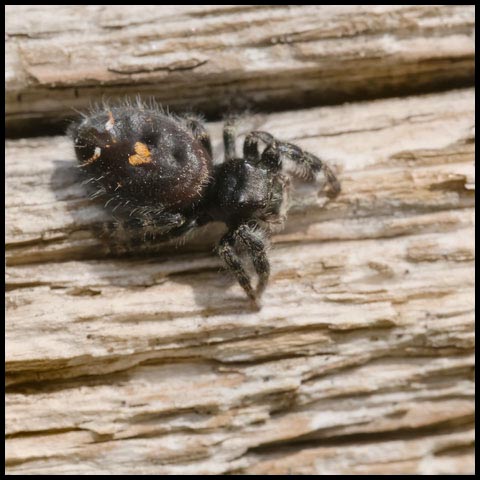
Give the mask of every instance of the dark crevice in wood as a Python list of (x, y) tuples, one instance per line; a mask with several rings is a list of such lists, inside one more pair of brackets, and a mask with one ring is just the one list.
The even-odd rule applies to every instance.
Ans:
[(322, 447), (329, 447), (367, 444), (372, 445), (383, 442), (399, 440), (411, 440), (418, 439), (425, 436), (432, 436), (466, 431), (471, 429), (474, 424), (474, 415), (470, 414), (457, 416), (452, 411), (452, 418), (420, 427), (403, 428), (392, 430), (341, 435), (324, 438), (310, 438), (316, 433), (304, 435), (293, 439), (285, 439), (278, 441), (267, 443), (250, 448), (244, 455), (252, 454), (259, 455), (265, 455), (269, 457), (279, 457), (293, 454), (298, 451)]
[[(410, 86), (407, 81), (398, 87), (386, 86), (373, 91), (361, 87), (353, 93), (337, 92), (324, 92), (318, 91), (304, 92), (298, 97), (271, 98), (262, 102), (252, 103), (248, 100), (244, 106), (235, 107), (232, 111), (250, 111), (256, 113), (266, 114), (298, 109), (337, 105), (349, 102), (359, 102), (433, 93), (440, 93), (455, 89), (472, 87), (476, 84), (472, 73), (469, 69), (465, 74), (454, 79), (441, 79), (433, 83), (429, 82), (421, 85), (413, 79)], [(13, 139), (44, 136), (64, 135), (69, 124), (75, 118), (72, 114), (68, 117), (61, 115), (56, 118), (49, 115), (44, 117), (40, 116), (34, 120), (30, 118), (12, 118), (7, 115), (6, 138)], [(192, 108), (195, 112), (203, 115), (207, 121), (217, 121), (222, 120), (227, 112), (224, 105), (212, 103), (208, 104), (202, 103), (196, 108)], [(187, 105), (170, 106), (170, 110), (174, 113), (181, 113), (191, 108)], [(134, 96), (138, 94), (142, 85), (137, 85), (134, 90), (130, 82), (126, 84), (131, 93), (126, 96)], [(81, 91), (81, 87), (76, 87), (76, 92)], [(157, 100), (162, 103), (161, 98)]]

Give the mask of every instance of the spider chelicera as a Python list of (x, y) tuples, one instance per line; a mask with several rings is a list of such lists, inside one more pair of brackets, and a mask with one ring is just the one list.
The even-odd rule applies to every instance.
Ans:
[[(317, 157), (293, 144), (278, 140), (267, 132), (253, 131), (245, 137), (242, 157), (237, 156), (235, 144), (235, 120), (227, 120), (223, 130), (224, 162), (214, 164), (210, 137), (199, 118), (190, 115), (178, 116), (166, 113), (155, 104), (147, 105), (139, 101), (122, 105), (98, 107), (69, 128), (69, 133), (72, 138), (80, 168), (96, 188), (96, 195), (105, 195), (108, 204), (119, 206), (123, 212), (122, 229), (155, 232), (155, 238), (160, 241), (183, 236), (194, 229), (214, 221), (224, 222), (228, 230), (219, 243), (217, 251), (227, 267), (235, 276), (254, 306), (258, 306), (258, 301), (268, 282), (270, 267), (266, 252), (271, 233), (282, 228), (286, 217), (291, 172), (313, 182), (320, 173), (324, 175), (328, 187), (327, 195), (334, 198), (340, 191), (340, 184), (329, 166)], [(246, 267), (249, 256), (259, 281), (254, 288)], [(290, 172), (285, 168), (285, 160), (296, 167)]]

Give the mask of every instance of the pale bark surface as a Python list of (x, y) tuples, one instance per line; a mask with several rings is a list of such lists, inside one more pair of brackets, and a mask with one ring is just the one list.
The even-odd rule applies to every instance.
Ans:
[(33, 122), (56, 123), (73, 113), (72, 108), (82, 109), (104, 96), (133, 95), (154, 95), (172, 107), (195, 106), (205, 112), (222, 113), (225, 108), (302, 106), (368, 96), (374, 98), (394, 92), (413, 92), (455, 84), (471, 83), (474, 73), (474, 6), (278, 6), (141, 6), (78, 6), (9, 6), (6, 11), (6, 111), (7, 128), (19, 133)]
[[(474, 89), (464, 88), (429, 94), (245, 116), (240, 130), (260, 129), (297, 144), (331, 162), (342, 183), (343, 191), (333, 202), (297, 181), (286, 229), (273, 238), (271, 280), (260, 312), (250, 312), (242, 290), (224, 271), (212, 251), (223, 227), (208, 228), (182, 246), (164, 245), (154, 254), (116, 257), (96, 233), (96, 226), (108, 218), (100, 203), (89, 200), (79, 181), (70, 139), (59, 136), (8, 140), (6, 146), (7, 371), (6, 472), (10, 474), (319, 474), (472, 473), (474, 436)], [(19, 36), (49, 42), (62, 20), (62, 8), (39, 33), (33, 24), (17, 25)], [(207, 31), (210, 20), (234, 14), (234, 7), (219, 12), (210, 6), (194, 21)], [(190, 52), (184, 33), (174, 38), (171, 21), (161, 42), (180, 43), (179, 51)], [(209, 123), (217, 159), (221, 157), (221, 123)], [(103, 22), (120, 35), (125, 17), (120, 15)], [(318, 18), (303, 30), (327, 36)], [(264, 15), (263, 9), (238, 10), (237, 24), (244, 15)], [(36, 88), (20, 75), (15, 85), (37, 92)], [(52, 90), (56, 102), (68, 90)], [(337, 82), (349, 81), (349, 72), (338, 75)], [(423, 53), (434, 59), (441, 47)], [(300, 22), (292, 12), (290, 31)], [(364, 19), (384, 18), (373, 10)], [(91, 76), (92, 89), (102, 78)], [(73, 82), (87, 76), (76, 71)], [(164, 14), (181, 17), (178, 9)], [(185, 12), (184, 29), (192, 18)], [(136, 28), (145, 29), (143, 16)], [(338, 7), (325, 10), (327, 17)]]

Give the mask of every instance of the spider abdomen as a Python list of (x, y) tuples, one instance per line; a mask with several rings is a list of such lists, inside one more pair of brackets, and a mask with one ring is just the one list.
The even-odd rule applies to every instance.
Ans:
[[(300, 172), (313, 181), (321, 171), (328, 185), (327, 197), (333, 198), (340, 193), (340, 185), (332, 169), (324, 161), (294, 144), (280, 141), (266, 131), (252, 131), (245, 136), (242, 159), (236, 155), (234, 120), (227, 120), (223, 130), (224, 150), (224, 163), (212, 163), (213, 150), (209, 133), (199, 118), (191, 114), (180, 117), (166, 114), (153, 103), (149, 106), (138, 100), (136, 105), (128, 103), (115, 107), (104, 107), (84, 116), (82, 121), (71, 126), (70, 131), (80, 168), (97, 188), (95, 195), (111, 196), (105, 205), (113, 203), (112, 213), (118, 209), (114, 222), (101, 232), (120, 232), (121, 242), (136, 248), (148, 241), (161, 242), (186, 236), (195, 229), (217, 221), (225, 223), (228, 230), (219, 242), (217, 251), (227, 267), (236, 277), (256, 310), (259, 306), (257, 302), (267, 285), (270, 273), (270, 266), (267, 254), (270, 234), (282, 228), (286, 219), (290, 178), (283, 165), (283, 160), (290, 160), (297, 168), (291, 173)], [(252, 285), (251, 276), (245, 264), (250, 261), (258, 278), (256, 286)]]
[(162, 205), (170, 210), (181, 210), (189, 207), (201, 199), (211, 177), (212, 169), (212, 159), (207, 151), (180, 120), (153, 109), (137, 108), (130, 106), (100, 110), (84, 118), (82, 122), (73, 126), (70, 131), (74, 141), (76, 155), (82, 170), (104, 189), (106, 194), (113, 195), (121, 200), (129, 201), (133, 205)]

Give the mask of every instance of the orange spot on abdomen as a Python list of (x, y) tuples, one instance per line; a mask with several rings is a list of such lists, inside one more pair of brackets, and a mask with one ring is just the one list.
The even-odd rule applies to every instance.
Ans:
[(151, 153), (147, 146), (143, 143), (137, 141), (134, 146), (135, 154), (130, 156), (129, 157), (129, 163), (133, 166), (139, 165), (152, 162)]

